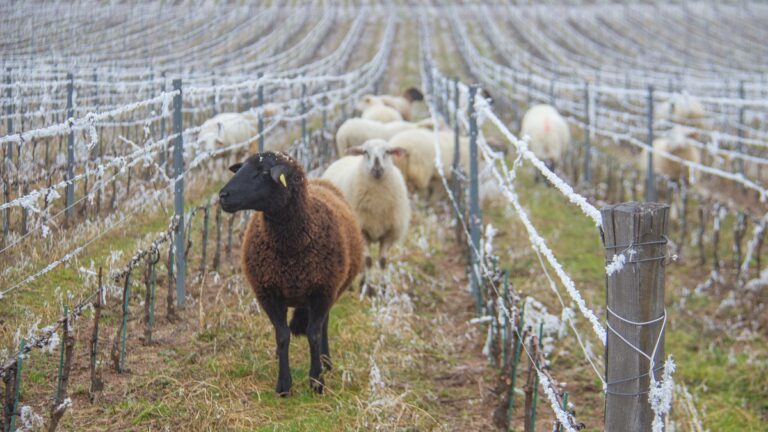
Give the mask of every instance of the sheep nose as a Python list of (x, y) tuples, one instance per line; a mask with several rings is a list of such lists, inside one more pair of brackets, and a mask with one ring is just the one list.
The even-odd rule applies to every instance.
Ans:
[(225, 198), (231, 195), (230, 194), (230, 193), (226, 191), (222, 190), (221, 192), (220, 190), (219, 196), (220, 200)]

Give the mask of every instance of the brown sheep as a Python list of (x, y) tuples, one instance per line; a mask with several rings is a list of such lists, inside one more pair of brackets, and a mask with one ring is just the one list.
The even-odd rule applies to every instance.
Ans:
[[(288, 359), (290, 334), (305, 334), (309, 342), (311, 361), (309, 374), (311, 389), (322, 394), (324, 385), (322, 370), (331, 368), (327, 331), (329, 310), (362, 270), (363, 258), (363, 241), (359, 224), (341, 192), (327, 180), (307, 180), (303, 167), (286, 155), (265, 151), (229, 168), (236, 174), (219, 193), (222, 209), (230, 214), (240, 210), (255, 210), (244, 235), (242, 249), (242, 268), (259, 302), (275, 328), (279, 366), (279, 373), (276, 391), (282, 396), (288, 395), (292, 384)], [(290, 326), (287, 322), (287, 307), (295, 308)]]

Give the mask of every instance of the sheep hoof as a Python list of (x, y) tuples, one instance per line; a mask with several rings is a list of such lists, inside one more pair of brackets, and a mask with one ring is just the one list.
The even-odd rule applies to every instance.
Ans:
[(365, 264), (366, 268), (370, 268), (372, 266), (372, 262), (373, 262), (371, 257), (370, 256), (366, 256), (365, 259)]
[(379, 260), (379, 265), (381, 269), (385, 269), (386, 267), (386, 258), (384, 257), (380, 257)]
[(324, 379), (321, 377), (315, 378), (311, 378), (310, 376), (310, 384), (311, 388), (315, 393), (319, 394), (323, 394), (324, 388)]
[(286, 380), (279, 380), (276, 387), (276, 393), (281, 397), (286, 397), (290, 396), (291, 388), (292, 384), (290, 379)]

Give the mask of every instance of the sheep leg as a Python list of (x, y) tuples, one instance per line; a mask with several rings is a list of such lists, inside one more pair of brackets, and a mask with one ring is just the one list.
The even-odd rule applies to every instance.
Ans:
[(321, 353), (321, 360), (324, 370), (328, 371), (332, 371), (332, 361), (330, 355), (329, 345), (328, 338), (328, 331), (329, 313), (323, 323), (322, 330)]
[(262, 306), (269, 318), (275, 329), (277, 352), (279, 363), (279, 368), (278, 379), (276, 387), (276, 393), (281, 396), (285, 396), (289, 395), (292, 384), (292, 378), (290, 373), (289, 362), (290, 329), (287, 322), (287, 307), (285, 303), (282, 299), (267, 296), (259, 299)]
[(393, 236), (391, 231), (380, 241), (379, 264), (381, 269), (386, 269), (388, 250), (392, 245), (393, 241), (389, 237)]
[[(309, 344), (311, 360), (309, 374), (311, 388), (318, 394), (322, 394), (324, 387), (324, 380), (322, 374), (321, 354), (323, 329), (324, 322), (327, 321), (328, 314), (330, 307), (330, 301), (320, 295), (316, 295), (310, 300), (309, 313), (309, 321), (307, 331), (307, 336)], [(318, 289), (317, 292), (330, 292), (330, 290)]]

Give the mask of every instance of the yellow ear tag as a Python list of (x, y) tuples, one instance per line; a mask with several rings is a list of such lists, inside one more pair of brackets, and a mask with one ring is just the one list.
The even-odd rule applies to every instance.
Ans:
[(287, 183), (286, 181), (285, 174), (280, 173), (279, 179), (283, 187), (287, 187)]

